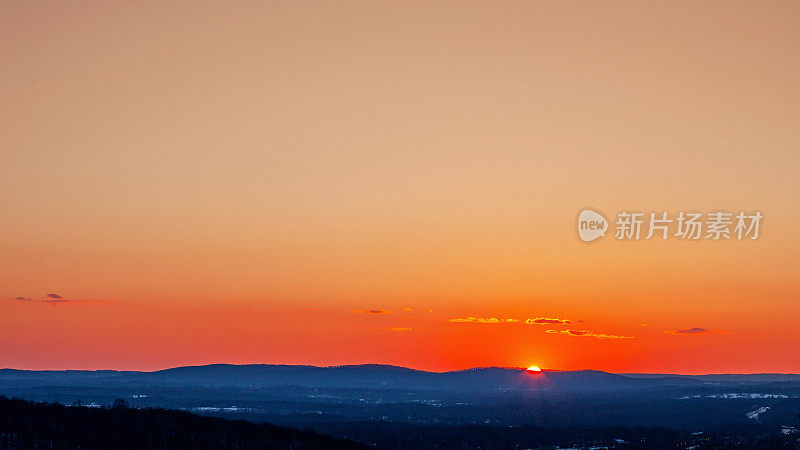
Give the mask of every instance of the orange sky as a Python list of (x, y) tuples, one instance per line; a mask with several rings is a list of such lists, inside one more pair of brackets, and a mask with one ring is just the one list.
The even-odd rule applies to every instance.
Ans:
[[(0, 348), (0, 367), (153, 369), (199, 363), (387, 363), (437, 370), (489, 365), (660, 372), (800, 372), (800, 247), (797, 230), (800, 207), (800, 6), (797, 2), (279, 2), (9, 2), (0, 6)], [(619, 241), (609, 237), (586, 245), (577, 238), (575, 218), (587, 205), (612, 217), (619, 211), (761, 211), (765, 218), (758, 241)], [(519, 320), (505, 323), (450, 322), (470, 317)], [(563, 324), (525, 324), (525, 320), (545, 317), (570, 320)], [(715, 332), (676, 335), (664, 332), (694, 328)], [(566, 330), (587, 331), (594, 335), (570, 336)]]

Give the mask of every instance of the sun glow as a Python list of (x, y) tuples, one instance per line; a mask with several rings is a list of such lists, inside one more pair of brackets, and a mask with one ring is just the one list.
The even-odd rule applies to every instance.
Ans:
[(529, 372), (537, 373), (542, 371), (541, 370), (538, 366), (531, 366), (526, 369)]

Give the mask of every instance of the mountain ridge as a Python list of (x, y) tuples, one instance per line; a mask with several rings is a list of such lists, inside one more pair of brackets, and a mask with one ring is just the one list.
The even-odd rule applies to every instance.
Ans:
[(540, 372), (530, 372), (523, 368), (503, 367), (479, 367), (441, 372), (436, 372), (384, 364), (359, 364), (327, 366), (276, 364), (217, 364), (182, 366), (152, 371), (72, 370), (46, 370), (0, 369), (0, 385), (83, 386), (96, 385), (206, 387), (266, 388), (284, 386), (320, 388), (377, 389), (405, 389), (463, 391), (528, 390), (571, 391), (635, 389), (665, 386), (680, 387), (701, 387), (710, 385), (729, 384), (733, 386), (759, 382), (785, 381), (789, 382), (800, 381), (800, 374), (716, 374), (700, 375), (616, 373), (587, 369), (569, 371), (545, 369)]
[[(21, 369), (8, 367), (0, 368), (0, 372), (47, 373), (124, 374), (141, 374), (156, 373), (181, 369), (189, 369), (219, 367), (231, 367), (244, 368), (251, 367), (274, 368), (340, 369), (345, 368), (377, 368), (396, 369), (431, 374), (443, 374), (483, 370), (510, 370), (524, 372), (528, 370), (524, 367), (504, 366), (481, 366), (443, 371), (433, 371), (390, 364), (373, 363), (330, 365), (290, 364), (252, 363), (243, 364), (227, 363), (210, 363), (205, 364), (177, 366), (153, 370), (84, 369)], [(780, 372), (724, 373), (692, 374), (668, 373), (656, 372), (652, 373), (640, 372), (611, 372), (594, 369), (581, 369), (567, 370), (542, 368), (541, 373), (584, 372), (601, 373), (617, 375), (635, 378), (644, 377), (746, 377), (773, 376), (800, 377), (800, 373)]]

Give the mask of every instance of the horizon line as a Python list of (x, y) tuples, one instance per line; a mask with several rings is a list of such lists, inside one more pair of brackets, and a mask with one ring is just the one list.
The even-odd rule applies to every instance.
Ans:
[[(340, 364), (326, 365), (271, 363), (230, 363), (221, 362), (217, 363), (191, 364), (172, 366), (159, 369), (149, 370), (123, 369), (79, 369), (72, 368), (50, 369), (23, 369), (11, 367), (2, 367), (0, 370), (11, 370), (35, 372), (66, 372), (70, 371), (93, 372), (109, 371), (114, 372), (126, 372), (153, 373), (172, 369), (217, 366), (277, 366), (302, 367), (326, 369), (346, 367), (373, 366), (379, 366), (396, 368), (428, 373), (447, 373), (486, 369), (502, 369), (526, 371), (526, 367), (512, 366), (477, 366), (460, 369), (446, 370), (427, 370), (394, 364), (374, 363)], [(800, 372), (724, 372), (702, 373), (654, 372), (614, 372), (588, 368), (567, 370), (547, 368), (541, 368), (541, 372), (571, 372), (592, 371), (624, 376), (631, 375), (647, 375), (680, 376), (690, 377), (695, 376), (740, 375), (800, 375)]]

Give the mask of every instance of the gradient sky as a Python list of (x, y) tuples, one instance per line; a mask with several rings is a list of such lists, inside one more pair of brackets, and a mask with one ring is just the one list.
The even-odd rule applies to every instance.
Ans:
[[(59, 2), (5, 1), (0, 12), (0, 367), (153, 369), (201, 363), (390, 363), (435, 371), (489, 365), (651, 372), (800, 372), (800, 180), (800, 2), (146, 2)], [(760, 210), (765, 218), (757, 241), (579, 241), (575, 223), (577, 212), (588, 205), (612, 217), (619, 211)], [(565, 319), (571, 324), (525, 324), (535, 318)], [(513, 322), (450, 321), (471, 318), (517, 319)], [(566, 330), (588, 331), (593, 335), (571, 336)]]

